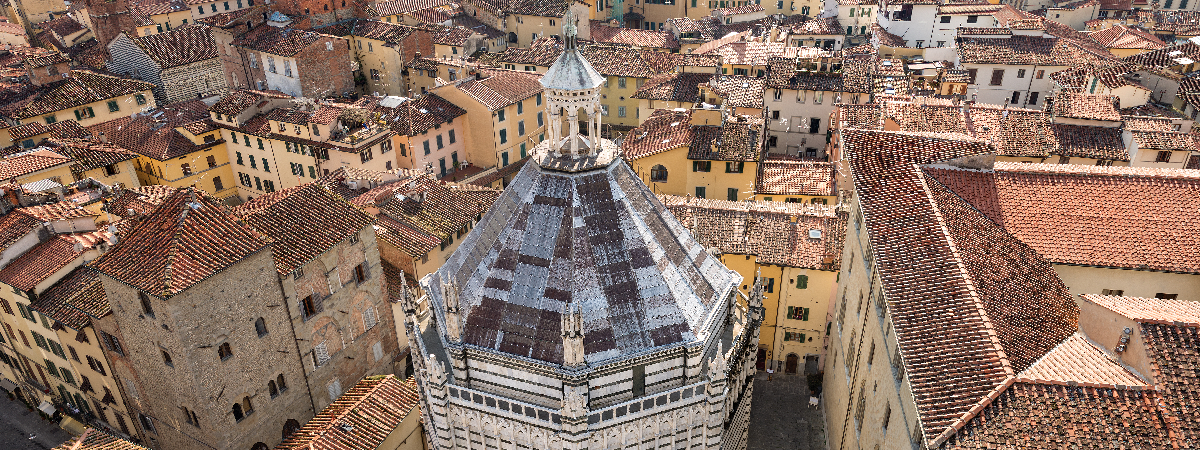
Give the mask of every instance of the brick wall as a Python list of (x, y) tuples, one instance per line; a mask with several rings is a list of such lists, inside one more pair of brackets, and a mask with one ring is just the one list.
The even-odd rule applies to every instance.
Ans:
[[(297, 62), (297, 73), (300, 79), (302, 92), (304, 96), (316, 99), (353, 92), (355, 88), (353, 78), (349, 45), (349, 40), (336, 37), (324, 37), (293, 56)], [(332, 43), (332, 50), (328, 50), (327, 43)]]

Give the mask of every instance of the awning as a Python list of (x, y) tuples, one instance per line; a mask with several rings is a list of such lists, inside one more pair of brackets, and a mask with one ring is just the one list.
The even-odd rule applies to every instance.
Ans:
[(38, 406), (38, 410), (48, 415), (52, 415), (56, 412), (56, 408), (52, 404), (47, 401), (42, 401), (42, 403)]
[(0, 379), (0, 389), (7, 390), (5, 391), (13, 392), (17, 386), (13, 381), (6, 379)]

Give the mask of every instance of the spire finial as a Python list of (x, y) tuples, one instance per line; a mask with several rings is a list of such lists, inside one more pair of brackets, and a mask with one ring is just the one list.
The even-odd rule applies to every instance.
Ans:
[(566, 49), (576, 49), (577, 29), (575, 16), (568, 5), (568, 7), (563, 17), (563, 37), (564, 35)]

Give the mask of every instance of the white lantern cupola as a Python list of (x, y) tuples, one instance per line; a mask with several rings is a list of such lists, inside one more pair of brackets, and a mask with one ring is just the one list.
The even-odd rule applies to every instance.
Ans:
[[(564, 156), (569, 155), (573, 158), (590, 156), (598, 151), (601, 120), (600, 89), (606, 78), (595, 70), (580, 53), (577, 44), (577, 27), (575, 15), (568, 9), (563, 18), (565, 50), (540, 80), (547, 97), (547, 111), (550, 117), (548, 132), (551, 152)], [(587, 115), (587, 136), (580, 135), (579, 109), (585, 110)], [(569, 130), (564, 134), (562, 125), (565, 119)]]

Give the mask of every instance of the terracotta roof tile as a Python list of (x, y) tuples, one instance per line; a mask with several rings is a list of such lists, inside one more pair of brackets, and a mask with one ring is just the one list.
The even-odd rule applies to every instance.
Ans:
[(756, 194), (782, 195), (836, 196), (835, 181), (835, 168), (832, 163), (800, 160), (774, 155), (770, 155), (761, 163), (756, 188)]
[(31, 304), (33, 308), (73, 329), (78, 330), (90, 325), (92, 318), (102, 318), (112, 313), (98, 273), (81, 265), (44, 292)]
[(687, 72), (679, 73), (674, 72), (655, 76), (646, 81), (631, 98), (692, 103), (702, 101), (699, 91), (699, 85), (709, 82), (715, 76), (711, 74)]
[(1082, 299), (1110, 310), (1116, 313), (1136, 321), (1152, 323), (1179, 323), (1200, 326), (1200, 302), (1184, 300), (1113, 296), (1092, 294), (1083, 294)]
[(0, 94), (0, 98), (7, 104), (0, 106), (0, 113), (16, 119), (25, 119), (41, 115), (63, 111), (88, 104), (145, 91), (150, 91), (155, 85), (144, 81), (128, 79), (86, 70), (73, 70), (71, 76), (63, 80), (41, 86), (30, 86), (18, 92), (8, 92)]
[(766, 82), (763, 78), (723, 75), (715, 75), (705, 86), (709, 87), (724, 99), (723, 106), (729, 106), (739, 108), (764, 108), (764, 93)]
[(1156, 50), (1166, 47), (1166, 43), (1153, 34), (1140, 29), (1119, 24), (1103, 30), (1093, 32), (1089, 34), (1091, 38), (1107, 48), (1114, 49), (1133, 49)]
[(392, 130), (400, 135), (413, 136), (425, 133), (436, 126), (449, 123), (456, 118), (464, 116), (466, 111), (441, 97), (431, 93), (412, 99), (408, 99), (395, 108), (390, 108), (379, 106), (375, 109), (383, 114), (382, 120), (389, 121)]
[(49, 139), (45, 144), (53, 148), (55, 152), (74, 159), (76, 164), (72, 165), (72, 171), (79, 174), (89, 170), (100, 168), (126, 161), (136, 159), (137, 155), (116, 145), (77, 139)]
[(126, 219), (150, 213), (166, 198), (175, 192), (175, 189), (164, 185), (146, 185), (133, 189), (125, 189), (109, 198), (102, 210)]
[(1111, 161), (1128, 161), (1130, 156), (1122, 140), (1120, 128), (1079, 126), (1075, 125), (1053, 124), (1053, 135), (1057, 141), (1057, 148), (1053, 153), (1061, 156), (1090, 158)]
[(981, 143), (894, 133), (849, 129), (841, 133), (866, 222), (866, 227), (908, 377), (927, 440), (944, 432), (1009, 380), (1074, 332), (1078, 310), (1048, 262), (915, 165), (990, 153), (990, 149)]
[(784, 24), (782, 28), (787, 31), (789, 35), (810, 36), (830, 36), (843, 35), (845, 29), (839, 22), (837, 17), (817, 18), (807, 18), (806, 16), (799, 15), (787, 18), (792, 20), (785, 20)]
[(1096, 62), (1107, 59), (1115, 59), (1109, 53), (1100, 54), (1077, 41), (1065, 38), (1016, 35), (1006, 38), (962, 38), (958, 48), (960, 63), (989, 64), (1070, 66)]
[(843, 88), (842, 77), (840, 73), (830, 72), (822, 72), (803, 70), (808, 67), (800, 67), (796, 60), (784, 58), (771, 58), (767, 72), (765, 88), (840, 92)]
[(242, 38), (234, 41), (233, 45), (269, 54), (290, 57), (325, 37), (331, 37), (330, 35), (294, 28), (279, 28), (267, 26), (265, 31), (255, 34), (248, 34)]
[(1153, 390), (1105, 388), (1021, 381), (1014, 384), (1002, 393), (940, 448), (947, 450), (1005, 448), (1041, 449), (1097, 448), (1122, 448), (1175, 449), (1168, 425), (1160, 418), (1158, 404), (1165, 399)]
[(165, 198), (160, 206), (143, 218), (121, 238), (121, 242), (91, 264), (98, 271), (155, 296), (168, 298), (221, 271), (268, 246), (266, 238), (230, 215), (222, 204), (199, 191), (189, 188), (178, 190)]
[[(959, 170), (929, 170), (932, 175), (969, 201), (1000, 225), (1054, 263), (1191, 273), (1200, 273), (1200, 221), (1196, 220), (1194, 212), (1200, 200), (1200, 171), (1195, 170), (1093, 166), (1070, 164), (1025, 164), (996, 162), (993, 172), (970, 172)], [(1128, 236), (1143, 236), (1137, 240)]]
[(264, 100), (273, 99), (293, 98), (289, 95), (278, 91), (263, 91), (240, 89), (229, 92), (209, 108), (210, 111), (228, 115), (237, 115)]
[(272, 240), (272, 248), (277, 270), (282, 274), (288, 274), (357, 233), (372, 222), (371, 216), (349, 204), (319, 184), (311, 183), (259, 196), (236, 208), (233, 212), (248, 225)]
[(380, 17), (409, 13), (410, 12), (449, 4), (452, 0), (396, 0), (394, 1), (386, 1), (376, 2), (374, 6)]
[(167, 32), (132, 38), (134, 43), (150, 56), (163, 70), (219, 57), (217, 45), (207, 27), (196, 25), (184, 25)]
[(0, 217), (0, 250), (6, 249), (11, 245), (21, 238), (41, 227), (44, 222), (37, 215), (26, 212), (22, 209), (18, 208)]
[(1061, 117), (1107, 121), (1120, 121), (1121, 117), (1116, 108), (1118, 98), (1114, 96), (1094, 94), (1088, 94), (1063, 91), (1056, 94), (1052, 108), (1055, 115)]
[(65, 235), (58, 235), (33, 247), (0, 270), (0, 281), (8, 285), (26, 292), (33, 291), (37, 285), (54, 273), (82, 255), (83, 249), (76, 249), (74, 245), (77, 241)]
[(219, 145), (221, 141), (197, 145), (177, 131), (175, 127), (182, 127), (195, 121), (205, 121), (209, 119), (207, 105), (197, 98), (164, 106), (145, 114), (113, 120), (89, 127), (93, 134), (103, 133), (110, 143), (127, 149), (141, 155), (164, 161), (208, 147)]
[(1103, 350), (1081, 333), (1077, 332), (1057, 346), (1017, 376), (1024, 379), (1044, 381), (1072, 382), (1096, 385), (1119, 386), (1146, 386), (1147, 382), (1125, 367), (1114, 356)]
[(677, 49), (681, 46), (673, 34), (665, 31), (656, 31), (608, 26), (605, 21), (592, 20), (590, 26), (591, 40), (601, 43), (612, 43), (630, 45), (640, 47), (650, 47), (670, 49)]
[(80, 435), (53, 449), (54, 450), (148, 450), (147, 448), (108, 434), (104, 432), (92, 428), (88, 428)]
[(5, 180), (28, 175), (57, 166), (71, 163), (70, 158), (49, 150), (41, 149), (33, 150), (7, 156), (0, 160), (0, 178)]
[(660, 200), (693, 235), (698, 242), (707, 247), (715, 247), (723, 253), (755, 255), (760, 263), (830, 271), (839, 268), (847, 214), (825, 205), (773, 202), (741, 202), (660, 195)]
[(402, 382), (393, 375), (365, 377), (319, 413), (292, 436), (277, 446), (275, 450), (342, 449), (372, 449), (380, 446), (410, 413), (419, 413), (420, 396), (416, 382), (412, 378)]
[(1172, 131), (1153, 131), (1131, 130), (1131, 133), (1136, 146), (1141, 149), (1162, 150), (1190, 151), (1194, 150), (1194, 146), (1191, 135), (1187, 133)]
[(1180, 448), (1196, 448), (1200, 443), (1200, 415), (1196, 415), (1197, 401), (1200, 396), (1200, 376), (1195, 368), (1200, 367), (1200, 330), (1194, 322), (1187, 325), (1165, 324), (1141, 322), (1139, 332), (1145, 344), (1152, 369), (1150, 376), (1154, 378), (1164, 401), (1162, 407), (1173, 420), (1174, 424), (1180, 432)]
[(493, 69), (486, 69), (479, 72), (487, 77), (481, 80), (476, 79), (465, 81), (456, 87), (491, 110), (496, 110), (533, 96), (543, 91), (539, 74), (527, 72)]

